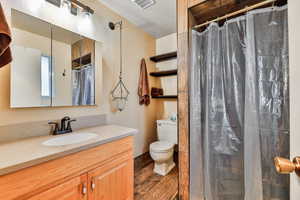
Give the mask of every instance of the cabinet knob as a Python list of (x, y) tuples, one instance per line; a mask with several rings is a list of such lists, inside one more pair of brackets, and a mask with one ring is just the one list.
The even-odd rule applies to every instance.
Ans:
[(85, 184), (83, 184), (82, 189), (82, 194), (85, 195), (87, 194), (87, 188)]
[(299, 177), (300, 175), (300, 157), (295, 157), (292, 162), (288, 159), (279, 157), (275, 157), (274, 161), (277, 172), (283, 174), (287, 174), (295, 172)]
[(95, 187), (96, 187), (94, 179), (92, 179), (91, 186), (92, 191), (94, 191)]

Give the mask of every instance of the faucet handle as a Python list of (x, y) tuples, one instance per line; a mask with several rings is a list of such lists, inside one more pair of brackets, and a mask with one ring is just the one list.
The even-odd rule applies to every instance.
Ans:
[(59, 124), (56, 122), (48, 122), (49, 125), (55, 125), (55, 127), (53, 133), (56, 134), (59, 130)]

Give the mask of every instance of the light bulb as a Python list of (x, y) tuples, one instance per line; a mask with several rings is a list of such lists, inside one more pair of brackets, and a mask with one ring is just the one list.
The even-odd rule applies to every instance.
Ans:
[(62, 4), (62, 8), (69, 12), (70, 12), (71, 8), (71, 1), (69, 0), (63, 0)]
[(80, 18), (78, 24), (78, 30), (83, 33), (93, 33), (93, 27), (92, 18), (90, 17), (91, 15), (92, 14), (83, 10), (80, 13)]
[(85, 18), (90, 18), (92, 14), (87, 10), (83, 9), (82, 12), (82, 16)]

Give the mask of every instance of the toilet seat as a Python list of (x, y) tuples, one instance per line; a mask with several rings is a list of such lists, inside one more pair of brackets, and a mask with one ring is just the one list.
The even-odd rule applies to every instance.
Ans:
[(167, 141), (158, 141), (156, 142), (155, 142), (151, 144), (150, 145), (150, 151), (157, 152), (167, 152), (171, 151), (174, 147), (174, 144)]

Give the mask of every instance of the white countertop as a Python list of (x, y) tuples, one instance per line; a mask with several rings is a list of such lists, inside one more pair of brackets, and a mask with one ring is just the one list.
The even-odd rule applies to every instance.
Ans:
[(104, 126), (101, 126), (83, 129), (77, 131), (74, 133), (94, 133), (100, 136), (82, 143), (56, 147), (51, 147), (43, 145), (42, 143), (47, 140), (54, 137), (60, 137), (58, 136), (47, 136), (31, 138), (14, 142), (2, 144), (0, 146), (0, 176), (42, 163), (47, 161), (52, 160), (74, 153), (110, 142), (129, 136), (135, 135), (138, 131), (135, 129), (112, 125), (108, 125)]

